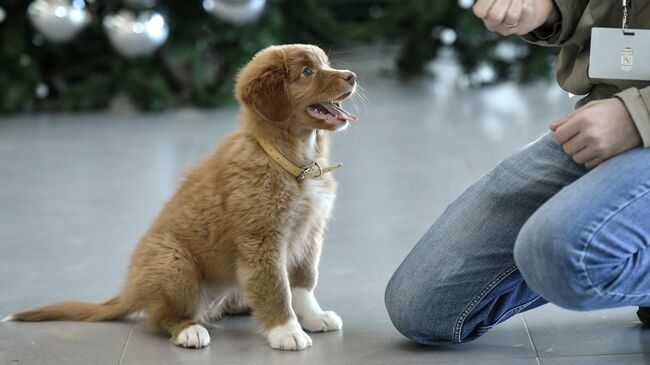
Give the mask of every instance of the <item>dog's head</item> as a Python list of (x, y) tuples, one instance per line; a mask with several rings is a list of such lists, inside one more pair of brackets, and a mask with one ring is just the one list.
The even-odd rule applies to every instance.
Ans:
[(269, 122), (278, 123), (298, 123), (300, 127), (328, 130), (340, 130), (348, 126), (349, 122), (357, 119), (357, 117), (341, 108), (341, 102), (353, 95), (356, 89), (357, 80), (355, 74), (346, 70), (337, 70), (330, 67), (328, 57), (320, 48), (310, 45), (284, 45), (269, 47), (259, 52), (239, 73), (235, 89), (236, 97), (243, 106), (252, 110)]

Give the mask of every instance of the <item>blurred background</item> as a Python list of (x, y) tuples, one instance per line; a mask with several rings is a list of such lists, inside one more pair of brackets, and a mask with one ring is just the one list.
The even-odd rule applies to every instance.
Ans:
[(472, 0), (192, 0), (0, 0), (0, 113), (15, 113), (36, 111), (84, 111), (106, 109), (118, 100), (142, 111), (161, 110), (181, 106), (214, 107), (232, 102), (232, 84), (235, 73), (258, 50), (270, 44), (293, 43), (314, 43), (335, 55), (345, 52), (359, 53), (364, 47), (379, 50), (380, 57), (391, 59), (381, 71), (387, 76), (405, 80), (433, 75), (430, 64), (442, 55), (452, 57), (462, 69), (455, 86), (466, 88), (508, 80), (526, 83), (541, 79), (549, 79), (554, 50), (531, 46), (514, 37), (504, 38), (486, 31), (481, 22), (471, 12)]

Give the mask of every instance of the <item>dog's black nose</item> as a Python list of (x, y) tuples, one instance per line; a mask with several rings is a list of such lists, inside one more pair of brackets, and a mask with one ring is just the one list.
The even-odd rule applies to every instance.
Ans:
[(348, 83), (353, 86), (357, 83), (356, 82), (357, 77), (355, 73), (348, 71), (347, 71), (343, 73), (342, 78)]

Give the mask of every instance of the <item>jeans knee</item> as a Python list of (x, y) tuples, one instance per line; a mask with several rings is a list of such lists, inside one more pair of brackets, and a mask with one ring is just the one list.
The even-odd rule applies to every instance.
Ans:
[(550, 268), (548, 267), (550, 254), (549, 250), (550, 248), (547, 243), (550, 239), (547, 227), (531, 218), (522, 228), (519, 233), (516, 240), (513, 253), (516, 266), (524, 278), (528, 286), (535, 291), (539, 292), (545, 281), (545, 277)]
[(385, 293), (385, 305), (391, 321), (398, 332), (408, 338), (421, 344), (432, 345), (455, 343), (453, 333), (453, 324), (446, 325), (436, 314), (436, 299), (429, 297), (425, 294), (415, 290), (411, 282), (407, 280), (403, 280), (398, 271), (392, 277), (387, 286)]
[(551, 219), (546, 215), (535, 213), (522, 228), (517, 238), (514, 249), (514, 258), (517, 266), (528, 287), (548, 301), (565, 308), (575, 310), (588, 310), (590, 293), (584, 284), (584, 270), (580, 264), (580, 254), (575, 245), (578, 236), (564, 220), (558, 218)]

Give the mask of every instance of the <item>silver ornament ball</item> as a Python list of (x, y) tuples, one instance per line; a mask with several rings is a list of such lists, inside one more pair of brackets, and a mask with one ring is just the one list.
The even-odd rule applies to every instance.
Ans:
[(0, 7), (0, 23), (2, 23), (6, 18), (6, 10), (5, 12), (4, 8)]
[(74, 37), (78, 32), (90, 22), (91, 16), (87, 10), (84, 0), (36, 0), (29, 5), (27, 11), (27, 15), (35, 29), (47, 39), (52, 42), (58, 43), (68, 41)]
[(130, 58), (149, 55), (162, 45), (167, 40), (169, 32), (169, 28), (166, 20), (162, 14), (152, 10), (144, 11), (137, 13), (124, 9), (115, 14), (104, 17), (103, 26), (110, 42), (117, 52), (126, 57)]
[(48, 85), (42, 82), (41, 82), (36, 85), (35, 89), (35, 93), (37, 97), (37, 98), (42, 99), (46, 98), (49, 94), (49, 89)]
[(459, 7), (466, 9), (467, 9), (471, 8), (474, 4), (475, 1), (473, 0), (458, 0), (458, 3)]
[(496, 57), (500, 59), (508, 62), (512, 62), (519, 58), (524, 57), (529, 53), (529, 49), (522, 44), (516, 44), (502, 41), (496, 47), (494, 52)]
[(256, 20), (261, 16), (266, 4), (266, 0), (203, 0), (203, 6), (204, 10), (221, 20), (235, 24), (244, 24), (252, 22)]
[(457, 39), (457, 34), (455, 30), (450, 28), (444, 28), (440, 33), (440, 38), (441, 42), (445, 45), (451, 45), (455, 43)]
[(481, 63), (470, 77), (470, 79), (473, 83), (478, 85), (490, 83), (495, 81), (497, 76), (495, 69), (491, 66), (485, 63)]

